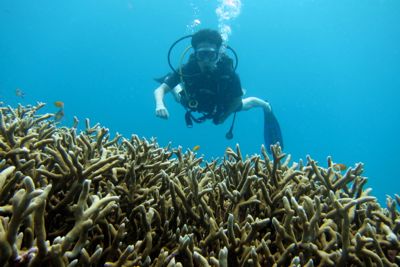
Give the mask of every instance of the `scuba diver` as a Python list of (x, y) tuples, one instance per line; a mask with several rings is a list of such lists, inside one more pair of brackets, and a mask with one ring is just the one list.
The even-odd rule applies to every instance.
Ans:
[[(168, 62), (172, 72), (161, 78), (155, 80), (159, 82), (160, 86), (155, 89), (154, 93), (156, 108), (155, 112), (157, 117), (168, 119), (169, 113), (164, 102), (164, 96), (171, 91), (176, 101), (183, 105), (186, 110), (185, 117), (186, 125), (192, 128), (193, 122), (200, 123), (210, 119), (215, 124), (221, 124), (233, 113), (233, 119), (230, 129), (226, 135), (226, 139), (232, 139), (233, 135), (233, 127), (237, 111), (246, 111), (253, 108), (258, 107), (262, 108), (264, 115), (264, 139), (268, 152), (271, 153), (270, 146), (278, 142), (283, 149), (283, 142), (279, 124), (268, 102), (256, 97), (251, 97), (243, 98), (243, 92), (238, 74), (235, 72), (238, 63), (238, 59), (234, 50), (229, 46), (224, 46), (222, 38), (218, 31), (207, 29), (203, 29), (192, 35), (185, 36), (179, 39), (171, 45), (168, 54)], [(178, 71), (173, 67), (170, 61), (170, 54), (175, 45), (186, 38), (191, 38), (191, 44), (182, 55), (182, 59), (189, 49), (193, 48), (194, 52), (190, 55), (187, 64), (180, 64)], [(228, 48), (235, 56), (235, 63), (225, 52)], [(193, 113), (200, 113), (196, 117)]]

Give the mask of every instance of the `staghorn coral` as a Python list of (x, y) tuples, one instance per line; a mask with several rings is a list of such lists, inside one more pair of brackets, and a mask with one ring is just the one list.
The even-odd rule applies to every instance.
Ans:
[(342, 174), (334, 169), (332, 160), (328, 158), (328, 168), (322, 168), (308, 156), (307, 163), (291, 163), (291, 159), (276, 146), (272, 147), (272, 159), (262, 147), (261, 154), (244, 158), (238, 146), (234, 149), (228, 148), (222, 162), (206, 162), (190, 151), (182, 152), (181, 148), (161, 147), (153, 140), (140, 139), (136, 134), (127, 139), (118, 134), (111, 140), (109, 130), (97, 124), (92, 127), (87, 119), (85, 129), (78, 133), (78, 121), (75, 117), (73, 128), (59, 127), (51, 120), (52, 114), (37, 114), (44, 103), (39, 103), (35, 106), (0, 107), (0, 266), (222, 266), (395, 266), (399, 265), (400, 235), (399, 196), (387, 199), (387, 208), (382, 208), (364, 187), (367, 179), (362, 177), (363, 165), (359, 164)]

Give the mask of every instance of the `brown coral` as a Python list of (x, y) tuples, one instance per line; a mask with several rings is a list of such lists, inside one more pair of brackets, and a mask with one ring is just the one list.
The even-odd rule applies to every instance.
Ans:
[(190, 151), (183, 153), (180, 148), (160, 147), (154, 140), (148, 141), (134, 135), (128, 140), (117, 134), (111, 141), (108, 130), (98, 125), (91, 127), (87, 119), (86, 129), (78, 133), (76, 118), (73, 128), (57, 127), (51, 119), (52, 114), (37, 115), (38, 110), (44, 105), (40, 102), (37, 106), (0, 107), (0, 266), (267, 266), (398, 266), (400, 218), (396, 205), (400, 205), (400, 197), (388, 198), (386, 209), (381, 208), (374, 197), (368, 195), (369, 191), (362, 189), (367, 180), (361, 176), (363, 165), (358, 164), (343, 175), (334, 169), (332, 161), (328, 159), (328, 169), (321, 168), (309, 157), (306, 163), (291, 163), (290, 157), (283, 154), (278, 146), (272, 147), (273, 155), (271, 160), (263, 147), (262, 154), (244, 158), (237, 146), (235, 150), (228, 148), (223, 162), (205, 162)]

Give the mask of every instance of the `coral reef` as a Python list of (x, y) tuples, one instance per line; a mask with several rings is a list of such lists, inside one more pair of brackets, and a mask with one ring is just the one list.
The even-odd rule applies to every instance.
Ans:
[(373, 196), (369, 195), (370, 190), (363, 188), (367, 181), (362, 175), (363, 165), (359, 164), (343, 173), (334, 169), (332, 160), (328, 158), (328, 168), (322, 168), (308, 156), (307, 162), (294, 163), (278, 146), (273, 146), (271, 158), (262, 147), (260, 156), (243, 157), (238, 146), (234, 149), (228, 148), (223, 159), (207, 162), (191, 151), (182, 152), (181, 148), (161, 147), (153, 140), (140, 139), (135, 134), (129, 140), (118, 134), (111, 139), (109, 130), (99, 125), (91, 126), (88, 119), (83, 130), (79, 132), (77, 118), (71, 128), (58, 127), (52, 118), (53, 114), (38, 114), (43, 102), (34, 106), (0, 107), (0, 266), (271, 266), (397, 266), (400, 261), (399, 255), (400, 217), (397, 207), (400, 203), (400, 196), (387, 199), (387, 208), (382, 208)]

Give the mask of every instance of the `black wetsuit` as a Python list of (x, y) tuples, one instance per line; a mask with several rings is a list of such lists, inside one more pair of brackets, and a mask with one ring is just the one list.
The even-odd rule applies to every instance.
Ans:
[[(182, 67), (183, 79), (183, 85), (184, 89), (181, 93), (181, 104), (190, 112), (198, 112), (203, 114), (204, 119), (213, 119), (214, 123), (218, 123), (220, 117), (225, 115), (234, 101), (241, 97), (243, 94), (239, 77), (234, 71), (232, 59), (225, 55), (222, 55), (216, 68), (212, 71), (202, 73), (194, 55), (192, 54), (188, 62)], [(176, 73), (172, 73), (167, 75), (164, 81), (171, 89), (182, 82), (180, 75)], [(241, 110), (241, 104), (236, 110)]]

